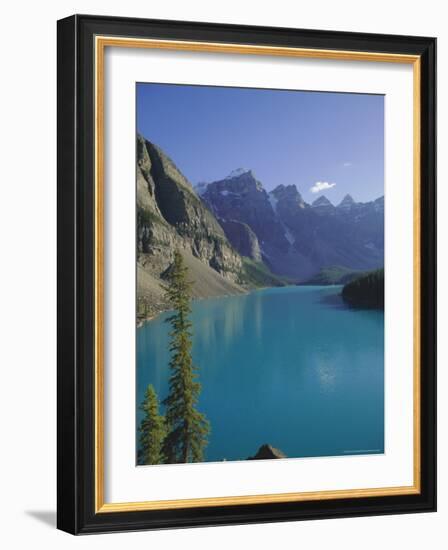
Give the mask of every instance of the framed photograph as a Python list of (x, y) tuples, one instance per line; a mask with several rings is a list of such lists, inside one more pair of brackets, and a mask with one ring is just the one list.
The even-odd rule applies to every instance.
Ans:
[(432, 511), (436, 510), (435, 395), (436, 332), (435, 161), (435, 38), (426, 38), (75, 15), (58, 22), (58, 528), (74, 534)]

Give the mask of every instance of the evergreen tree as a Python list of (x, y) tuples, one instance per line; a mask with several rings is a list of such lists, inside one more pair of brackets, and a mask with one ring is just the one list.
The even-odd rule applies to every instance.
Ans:
[(342, 294), (343, 299), (351, 306), (359, 308), (369, 308), (384, 309), (384, 268), (365, 273), (347, 284), (343, 287)]
[(163, 443), (166, 433), (165, 420), (163, 416), (159, 415), (159, 405), (157, 395), (153, 386), (148, 384), (143, 403), (139, 408), (145, 413), (139, 427), (139, 441), (138, 464), (142, 465), (155, 464), (160, 464), (164, 462), (164, 456), (162, 450)]
[(168, 434), (165, 440), (163, 448), (167, 463), (199, 462), (203, 460), (203, 455), (210, 429), (207, 419), (196, 408), (201, 388), (196, 369), (191, 358), (192, 338), (192, 324), (188, 317), (191, 312), (191, 291), (192, 283), (187, 278), (187, 270), (180, 252), (176, 251), (174, 257), (174, 263), (168, 274), (169, 285), (166, 289), (166, 296), (174, 311), (167, 321), (171, 324), (170, 341), (171, 360), (170, 364), (169, 395), (163, 402), (166, 408), (166, 418), (168, 429)]

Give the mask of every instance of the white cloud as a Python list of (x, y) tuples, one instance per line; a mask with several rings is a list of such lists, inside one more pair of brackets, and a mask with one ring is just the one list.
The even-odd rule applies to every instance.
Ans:
[(344, 162), (343, 165), (344, 167), (348, 167), (352, 166), (353, 163), (348, 161), (346, 162)]
[(337, 183), (321, 182), (317, 181), (309, 190), (313, 193), (318, 193), (324, 190), (327, 190), (332, 188), (337, 185), (335, 184)]

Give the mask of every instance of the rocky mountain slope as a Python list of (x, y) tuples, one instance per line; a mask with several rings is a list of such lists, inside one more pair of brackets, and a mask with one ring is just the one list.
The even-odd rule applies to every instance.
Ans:
[[(223, 228), (230, 243), (243, 255), (255, 254), (262, 259), (272, 272), (299, 281), (305, 281), (325, 267), (337, 265), (354, 270), (372, 269), (383, 265), (384, 249), (384, 197), (368, 203), (356, 203), (349, 194), (335, 207), (323, 194), (311, 204), (305, 202), (295, 185), (280, 185), (268, 194), (251, 170), (238, 169), (223, 180), (197, 186), (198, 191)], [(250, 246), (247, 227), (254, 233), (250, 237)]]
[[(264, 275), (252, 263), (250, 273), (246, 268), (246, 263), (241, 255), (229, 241), (223, 229), (207, 206), (198, 196), (188, 181), (164, 152), (159, 147), (137, 135), (137, 235), (137, 308), (139, 318), (147, 318), (168, 307), (164, 300), (163, 281), (165, 273), (172, 263), (174, 250), (180, 250), (189, 268), (190, 276), (194, 282), (193, 297), (206, 297), (240, 293), (251, 287), (252, 271), (256, 270), (262, 281)], [(260, 262), (261, 257), (252, 229), (243, 226), (238, 232), (240, 236), (240, 246), (255, 263)], [(268, 281), (272, 285), (274, 276)]]

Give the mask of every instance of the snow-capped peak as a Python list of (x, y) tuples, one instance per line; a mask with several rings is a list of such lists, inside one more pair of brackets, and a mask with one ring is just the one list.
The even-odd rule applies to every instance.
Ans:
[(251, 171), (248, 169), (243, 168), (239, 168), (234, 170), (224, 179), (232, 179), (240, 176), (249, 172)]
[(311, 206), (313, 207), (326, 206), (333, 206), (332, 204), (325, 195), (322, 195), (314, 201)]

